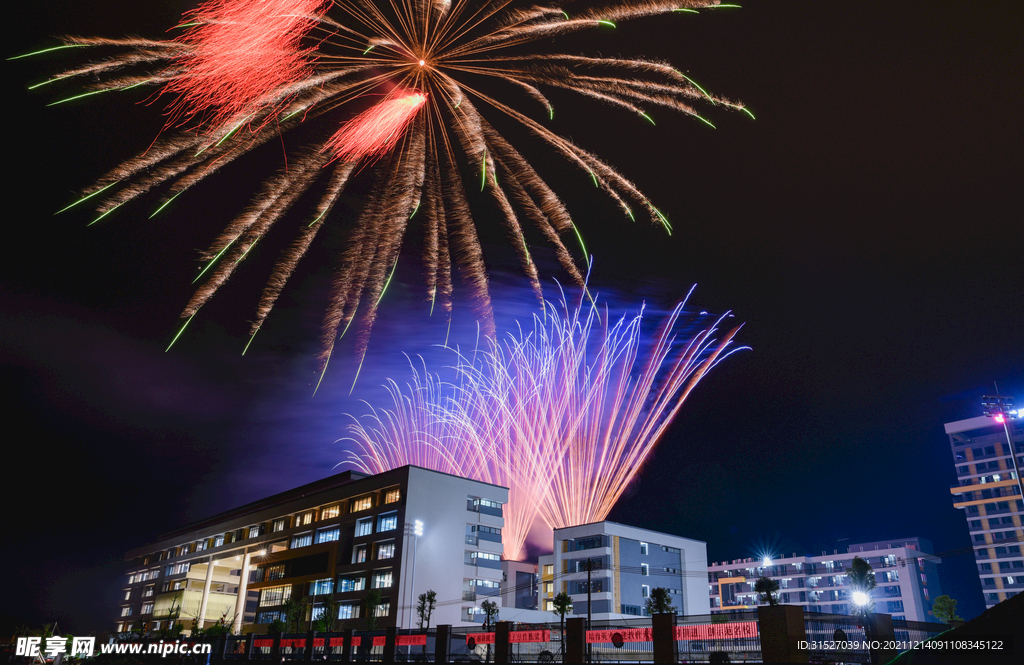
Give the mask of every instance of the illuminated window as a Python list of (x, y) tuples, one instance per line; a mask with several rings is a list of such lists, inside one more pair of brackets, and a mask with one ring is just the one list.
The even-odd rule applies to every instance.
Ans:
[(549, 576), (553, 575), (554, 564), (546, 564), (543, 568), (543, 573), (545, 576)]
[(372, 583), (372, 588), (376, 589), (383, 588), (391, 588), (393, 581), (393, 576), (392, 571), (388, 570), (386, 571), (378, 571), (373, 574)]
[(361, 615), (361, 606), (357, 603), (344, 603), (339, 605), (338, 619), (342, 620), (359, 618)]
[(358, 537), (369, 535), (372, 533), (373, 519), (370, 517), (357, 520), (355, 530), (355, 536)]
[(285, 530), (287, 525), (287, 518), (279, 518), (281, 519), (274, 520), (272, 524), (272, 532), (279, 532)]
[(143, 597), (152, 597), (154, 594), (154, 588), (153, 586), (149, 586), (144, 589), (143, 593)]
[(350, 575), (352, 576), (340, 577), (338, 583), (338, 592), (362, 591), (366, 589), (366, 579), (365, 575)]
[(321, 514), (321, 519), (330, 519), (336, 517), (340, 514), (340, 505), (336, 504), (322, 509)]
[(248, 534), (248, 538), (255, 538), (263, 534), (264, 529), (264, 525), (260, 524), (249, 527)]
[(389, 543), (381, 543), (377, 545), (377, 560), (394, 558), (395, 552), (395, 545), (394, 541)]
[(224, 545), (225, 541), (224, 535), (220, 535), (215, 537), (214, 542), (214, 547), (219, 547), (223, 545)]
[(390, 602), (381, 602), (375, 607), (374, 612), (375, 617), (386, 617), (389, 615), (390, 607)]
[[(143, 603), (141, 610), (141, 614), (152, 614), (154, 606), (153, 602)], [(1013, 578), (1008, 578), (1011, 579)]]
[(125, 593), (124, 600), (130, 600), (131, 594), (131, 590), (126, 590)]
[(368, 549), (366, 545), (360, 545), (355, 548), (353, 552), (353, 563), (363, 563), (367, 561), (367, 555)]
[(366, 496), (352, 501), (350, 505), (350, 513), (358, 512), (364, 510), (370, 509), (372, 506), (372, 497)]
[(312, 544), (312, 533), (307, 533), (305, 534), (301, 534), (293, 537), (291, 544), (292, 549), (308, 546)]
[(330, 578), (313, 581), (315, 582), (310, 582), (309, 589), (309, 595), (324, 595), (333, 593), (334, 587), (334, 581)]
[(400, 490), (396, 488), (386, 492), (384, 502), (386, 504), (394, 503), (400, 500)]
[(122, 617), (126, 616), (130, 616), (132, 614), (132, 610), (131, 606), (124, 606), (126, 607), (122, 607), (121, 615)]
[(301, 514), (296, 517), (295, 526), (302, 526), (307, 525), (312, 523), (316, 511), (310, 511), (305, 513)]
[(291, 598), (291, 585), (284, 586), (265, 588), (260, 591), (260, 595), (259, 606), (265, 606), (281, 605)]
[(394, 530), (397, 528), (397, 513), (394, 512), (390, 513), (379, 515), (378, 528), (378, 532)]
[(318, 530), (316, 542), (320, 543), (336, 541), (340, 538), (340, 528), (336, 527), (328, 529)]
[(271, 581), (282, 579), (285, 577), (285, 565), (284, 563), (266, 567), (266, 580)]

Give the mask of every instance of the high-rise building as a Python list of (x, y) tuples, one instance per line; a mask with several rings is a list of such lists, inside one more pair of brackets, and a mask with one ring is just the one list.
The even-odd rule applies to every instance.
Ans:
[[(415, 599), (430, 588), (438, 592), (431, 624), (462, 625), (482, 621), (480, 602), (490, 598), (500, 603), (503, 509), (509, 489), (408, 465), (373, 476), (349, 471), (236, 508), (159, 537), (158, 541), (127, 553), (127, 582), (116, 622), (118, 632), (159, 630), (175, 617), (188, 629), (194, 620), (201, 627), (221, 619), (244, 631), (265, 629), (265, 625), (283, 617), (283, 605), (289, 600), (302, 601), (302, 621), (308, 622), (331, 606), (338, 620), (354, 620), (353, 627), (364, 627), (368, 610), (378, 617), (377, 626), (416, 627)], [(380, 592), (380, 602), (372, 607), (366, 602), (372, 589)]]
[(922, 538), (904, 538), (850, 545), (845, 552), (824, 553), (820, 556), (776, 556), (762, 560), (747, 558), (715, 563), (707, 568), (712, 614), (749, 610), (763, 603), (753, 587), (759, 577), (768, 577), (779, 583), (779, 599), (782, 604), (802, 606), (806, 611), (833, 614), (853, 614), (852, 589), (847, 575), (854, 557), (865, 559), (872, 567), (878, 585), (871, 594), (875, 612), (890, 614), (895, 618), (916, 621), (936, 621), (931, 612), (933, 600), (941, 593), (936, 565), (942, 561), (933, 554), (931, 544)]
[[(1024, 506), (1012, 456), (1017, 455), (1018, 468), (1024, 468), (1024, 418), (1009, 419), (1005, 426), (987, 415), (944, 424), (949, 438), (959, 484), (951, 488), (955, 508), (963, 509), (972, 542), (986, 609), (1024, 590), (1024, 557), (1021, 550), (1024, 540), (1022, 525)], [(1007, 429), (1014, 448), (1012, 452), (1007, 439)]]

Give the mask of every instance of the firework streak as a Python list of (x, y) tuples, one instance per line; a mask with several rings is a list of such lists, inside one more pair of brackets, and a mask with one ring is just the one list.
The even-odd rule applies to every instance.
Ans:
[[(494, 332), (483, 252), (463, 182), (466, 174), (486, 192), (513, 246), (539, 300), (542, 296), (539, 277), (528, 248), (523, 225), (530, 225), (553, 247), (565, 272), (579, 285), (587, 252), (574, 259), (562, 238), (581, 238), (563, 203), (531, 166), (495, 129), (483, 113), (514, 120), (606, 193), (631, 219), (637, 206), (669, 230), (668, 221), (629, 180), (598, 158), (543, 126), (555, 112), (542, 89), (566, 89), (651, 121), (648, 109), (663, 108), (701, 118), (691, 104), (698, 101), (743, 111), (742, 106), (708, 94), (671, 65), (651, 60), (533, 52), (524, 45), (584, 30), (608, 30), (622, 20), (719, 7), (718, 0), (621, 0), (599, 8), (557, 0), (540, 6), (514, 0), (207, 0), (185, 15), (174, 40), (65, 38), (65, 46), (115, 51), (112, 55), (66, 71), (46, 83), (79, 79), (94, 81), (83, 95), (148, 86), (170, 99), (165, 130), (147, 151), (113, 169), (87, 190), (79, 201), (95, 203), (101, 219), (120, 206), (158, 187), (164, 199), (157, 212), (186, 190), (257, 147), (305, 124), (299, 146), (288, 149), (284, 167), (263, 183), (249, 208), (229, 223), (203, 254), (206, 265), (182, 317), (189, 321), (231, 275), (252, 249), (305, 193), (316, 207), (276, 264), (258, 304), (249, 334), (255, 335), (353, 175), (369, 168), (377, 176), (338, 260), (323, 328), (323, 367), (339, 337), (357, 321), (357, 353), (362, 353), (390, 274), (398, 260), (410, 218), (422, 225), (425, 298), (450, 316), (455, 265), (486, 335)], [(494, 97), (495, 93), (538, 103), (539, 120)]]
[(447, 384), (429, 372), (413, 370), (412, 381), (404, 390), (393, 380), (387, 384), (394, 408), (375, 411), (350, 425), (350, 449), (344, 462), (373, 475), (408, 463), (510, 488), (502, 539), (505, 559), (520, 559), (527, 532), (538, 517), (552, 529), (602, 521), (640, 469), (647, 456), (681, 408), (688, 394), (706, 373), (736, 349), (728, 350), (739, 326), (716, 338), (723, 316), (695, 334), (684, 336), (676, 331), (685, 303), (681, 303), (661, 322), (657, 335), (645, 340), (641, 333), (642, 313), (611, 324), (607, 314), (588, 304), (570, 307), (563, 301), (560, 307), (547, 306), (545, 318), (534, 316), (532, 328), (468, 355), (457, 353), (456, 380)]

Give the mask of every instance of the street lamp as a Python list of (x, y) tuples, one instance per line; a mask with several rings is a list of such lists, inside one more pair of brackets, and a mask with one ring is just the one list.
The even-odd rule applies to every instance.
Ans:
[(852, 593), (852, 599), (855, 605), (859, 607), (862, 607), (868, 604), (871, 600), (870, 595), (863, 591), (857, 590)]
[(1003, 426), (1021, 498), (1024, 501), (1024, 485), (1022, 481), (1020, 470), (1017, 460), (1017, 455), (1010, 432), (1009, 423), (1013, 415), (1020, 417), (1020, 410), (1012, 410), (1013, 402), (1013, 397), (999, 394), (998, 384), (994, 383), (996, 390), (996, 395), (987, 395), (982, 397), (982, 405), (985, 409), (984, 414), (990, 417)]
[(424, 525), (421, 520), (416, 520), (411, 523), (406, 523), (406, 532), (408, 536), (410, 532), (413, 537), (414, 554), (413, 552), (413, 563), (410, 588), (412, 599), (410, 603), (409, 617), (409, 621), (408, 625), (411, 631), (413, 620), (413, 613), (417, 600), (415, 592), (416, 561), (417, 557), (418, 541), (419, 537), (423, 536), (423, 529)]

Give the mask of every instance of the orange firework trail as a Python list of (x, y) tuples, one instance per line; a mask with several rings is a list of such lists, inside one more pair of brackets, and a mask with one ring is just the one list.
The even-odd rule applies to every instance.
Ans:
[[(66, 71), (46, 83), (92, 80), (85, 95), (150, 86), (174, 99), (168, 107), (168, 129), (147, 151), (109, 171), (78, 199), (95, 205), (100, 218), (156, 188), (164, 198), (156, 212), (190, 188), (260, 146), (302, 126), (300, 146), (291, 148), (277, 172), (259, 187), (251, 205), (227, 225), (206, 251), (196, 290), (181, 315), (188, 323), (271, 229), (302, 197), (313, 198), (314, 213), (276, 264), (258, 303), (250, 332), (254, 336), (354, 175), (369, 170), (375, 178), (338, 261), (323, 326), (321, 364), (325, 367), (339, 338), (356, 322), (358, 353), (363, 353), (388, 277), (396, 264), (410, 223), (421, 225), (425, 300), (450, 317), (455, 269), (471, 296), (470, 303), (487, 336), (494, 334), (487, 270), (466, 186), (487, 191), (472, 207), (492, 208), (479, 219), (496, 220), (514, 246), (538, 300), (542, 300), (539, 277), (527, 243), (537, 239), (552, 247), (569, 278), (582, 285), (587, 253), (567, 208), (521, 153), (495, 129), (492, 120), (516, 122), (608, 196), (630, 219), (639, 210), (669, 230), (668, 220), (632, 183), (607, 163), (546, 127), (554, 115), (547, 90), (570, 90), (648, 122), (653, 109), (667, 109), (702, 120), (694, 104), (744, 110), (741, 105), (710, 95), (667, 63), (635, 58), (591, 57), (529, 49), (529, 45), (576, 32), (610, 29), (619, 21), (719, 7), (718, 0), (614, 0), (600, 8), (559, 0), (541, 5), (520, 0), (207, 0), (185, 16), (179, 37), (165, 40), (68, 37), (64, 45), (114, 51), (112, 55)], [(524, 100), (539, 104), (529, 114), (502, 99)], [(565, 245), (566, 237), (582, 246), (576, 257)]]
[(510, 487), (503, 537), (505, 559), (520, 559), (528, 532), (537, 517), (553, 529), (604, 520), (682, 407), (687, 396), (708, 371), (737, 349), (730, 349), (739, 325), (718, 337), (717, 332), (728, 313), (692, 335), (677, 332), (685, 303), (681, 303), (663, 320), (655, 337), (645, 340), (641, 331), (642, 313), (613, 324), (593, 306), (570, 307), (563, 301), (560, 307), (548, 307), (546, 319), (534, 316), (532, 330), (505, 337), (504, 342), (466, 356), (459, 353), (454, 383), (444, 383), (435, 375), (414, 369), (412, 381), (404, 390), (392, 380), (388, 385), (394, 408), (372, 411), (349, 426), (351, 447), (344, 462), (371, 474), (410, 464)]

